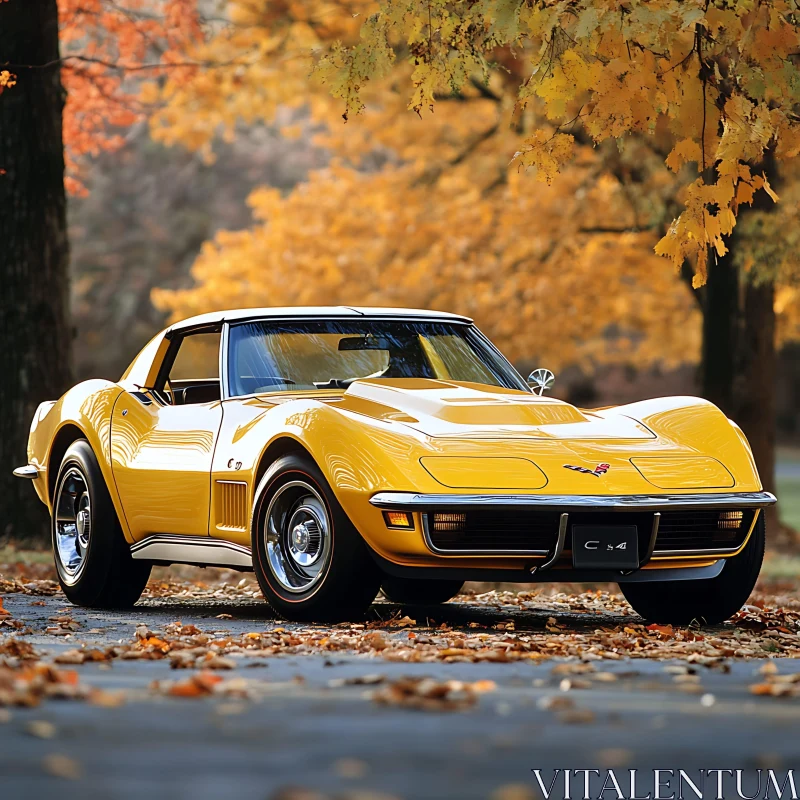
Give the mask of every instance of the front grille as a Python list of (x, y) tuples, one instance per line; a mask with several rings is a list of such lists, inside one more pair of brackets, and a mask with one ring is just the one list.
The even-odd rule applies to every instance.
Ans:
[(533, 552), (550, 550), (555, 546), (561, 513), (555, 510), (509, 508), (475, 509), (466, 509), (433, 511), (424, 515), (424, 523), (432, 546), (438, 550), (460, 552), (480, 550)]
[(750, 529), (755, 511), (751, 508), (737, 511), (702, 510), (662, 512), (654, 553), (679, 550), (700, 550), (717, 551), (737, 548), (742, 544)]
[[(423, 513), (423, 522), (430, 544), (434, 550), (456, 553), (462, 552), (489, 551), (497, 553), (543, 553), (552, 551), (556, 543), (562, 510), (516, 507), (462, 508), (444, 508)], [(755, 509), (727, 510), (709, 510), (662, 511), (654, 552), (655, 556), (674, 551), (699, 551), (716, 552), (736, 549), (743, 543), (752, 525)], [(569, 511), (565, 554), (571, 551), (572, 525), (637, 525), (640, 558), (644, 558), (649, 549), (654, 517), (651, 511), (598, 511)]]

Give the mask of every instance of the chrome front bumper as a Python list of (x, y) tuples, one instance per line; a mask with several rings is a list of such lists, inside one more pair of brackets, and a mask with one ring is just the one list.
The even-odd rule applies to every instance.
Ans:
[[(652, 512), (652, 528), (647, 531), (647, 547), (643, 547), (639, 569), (653, 560), (662, 513), (671, 511), (751, 509), (760, 509), (774, 504), (778, 500), (770, 492), (744, 493), (716, 493), (673, 495), (632, 495), (628, 496), (576, 495), (466, 495), (419, 494), (404, 492), (379, 492), (370, 499), (372, 505), (380, 509), (415, 511), (422, 512), (422, 533), (428, 550), (438, 556), (531, 556), (543, 559), (541, 563), (529, 568), (531, 573), (539, 573), (553, 566), (561, 557), (566, 545), (570, 512)], [(436, 546), (432, 538), (427, 513), (445, 509), (488, 508), (549, 510), (560, 512), (558, 529), (553, 545), (548, 549), (445, 549)], [(743, 544), (736, 548), (705, 550), (683, 549), (658, 552), (657, 559), (664, 561), (687, 557), (720, 558), (735, 555), (745, 546), (756, 523), (756, 513)]]
[(681, 510), (705, 507), (716, 509), (759, 508), (774, 505), (778, 499), (769, 492), (687, 494), (681, 495), (523, 495), (453, 494), (423, 494), (389, 491), (376, 493), (369, 499), (372, 505), (382, 509), (402, 509), (411, 511), (446, 507), (475, 506), (521, 506), (559, 509), (565, 511), (582, 511), (595, 509), (610, 511)]

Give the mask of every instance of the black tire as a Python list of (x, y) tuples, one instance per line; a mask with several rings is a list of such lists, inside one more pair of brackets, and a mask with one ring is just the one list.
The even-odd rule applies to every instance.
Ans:
[[(362, 538), (345, 513), (320, 470), (309, 456), (290, 454), (278, 459), (269, 467), (257, 489), (251, 533), (254, 570), (264, 596), (274, 610), (287, 619), (298, 621), (346, 621), (362, 617), (376, 596), (380, 585), (380, 572)], [(298, 564), (300, 558), (313, 559), (312, 563)]]
[(387, 575), (383, 578), (381, 589), (385, 597), (392, 602), (407, 605), (433, 605), (445, 603), (457, 595), (465, 582), (457, 580), (415, 579), (401, 578)]
[[(75, 605), (98, 608), (128, 608), (139, 599), (150, 575), (151, 563), (144, 561), (137, 561), (132, 558), (96, 457), (87, 441), (78, 439), (67, 450), (62, 460), (55, 485), (51, 530), (55, 564), (61, 586), (68, 600)], [(69, 558), (70, 546), (74, 547), (74, 558)], [(74, 526), (70, 527), (70, 516), (75, 516)]]
[(758, 578), (765, 550), (766, 528), (764, 514), (761, 512), (749, 541), (741, 553), (727, 560), (722, 571), (717, 577), (705, 580), (644, 583), (621, 583), (620, 588), (626, 599), (636, 612), (649, 621), (660, 623), (689, 624), (693, 622), (710, 625), (722, 623), (740, 610), (750, 596)]

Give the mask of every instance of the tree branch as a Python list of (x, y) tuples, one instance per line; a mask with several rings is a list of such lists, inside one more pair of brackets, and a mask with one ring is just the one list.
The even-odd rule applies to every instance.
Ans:
[(64, 56), (58, 59), (40, 64), (4, 64), (3, 66), (16, 70), (22, 70), (26, 69), (37, 70), (50, 68), (56, 66), (62, 66), (69, 61), (78, 61), (91, 64), (97, 64), (110, 69), (129, 72), (173, 68), (177, 67), (184, 68), (217, 68), (233, 66), (251, 66), (254, 62), (235, 59), (225, 62), (203, 62), (199, 61), (181, 62), (157, 62), (145, 64), (121, 64), (98, 58), (76, 54)]

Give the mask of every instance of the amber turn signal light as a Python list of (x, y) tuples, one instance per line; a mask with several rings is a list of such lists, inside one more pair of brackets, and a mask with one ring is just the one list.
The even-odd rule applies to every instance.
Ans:
[(383, 514), (387, 527), (398, 529), (405, 529), (409, 530), (414, 528), (413, 518), (411, 513), (402, 511), (384, 511)]
[(744, 511), (724, 511), (720, 512), (718, 520), (718, 529), (737, 529), (741, 527), (744, 517)]

